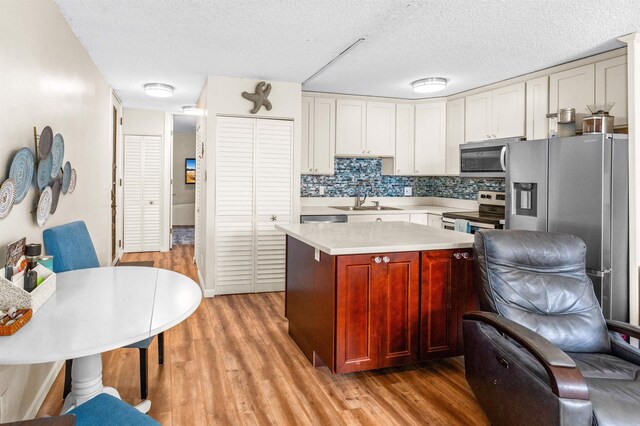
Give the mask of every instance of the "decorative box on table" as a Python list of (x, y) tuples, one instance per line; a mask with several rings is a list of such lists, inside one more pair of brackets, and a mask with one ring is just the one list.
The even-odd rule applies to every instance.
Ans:
[(42, 265), (38, 264), (34, 269), (37, 273), (39, 277), (43, 277), (45, 280), (30, 293), (24, 290), (24, 273), (17, 277), (15, 277), (13, 282), (4, 278), (5, 274), (3, 269), (0, 270), (0, 310), (7, 310), (13, 307), (20, 309), (32, 309), (34, 315), (40, 308), (56, 291), (56, 274)]

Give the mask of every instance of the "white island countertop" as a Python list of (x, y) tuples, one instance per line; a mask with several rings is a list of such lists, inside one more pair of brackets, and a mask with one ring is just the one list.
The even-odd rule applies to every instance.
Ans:
[(473, 246), (474, 235), (406, 222), (358, 222), (353, 223), (307, 224), (275, 225), (277, 229), (294, 238), (330, 255), (368, 254), (373, 253), (419, 251), (464, 248), (469, 248)]

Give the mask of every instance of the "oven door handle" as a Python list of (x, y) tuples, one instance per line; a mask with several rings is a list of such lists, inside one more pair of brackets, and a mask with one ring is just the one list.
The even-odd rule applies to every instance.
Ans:
[(506, 153), (507, 147), (506, 145), (502, 147), (500, 155), (500, 161), (502, 169), (502, 171), (506, 172)]
[(494, 229), (496, 228), (495, 225), (491, 224), (474, 222), (469, 222), (469, 226), (483, 229)]

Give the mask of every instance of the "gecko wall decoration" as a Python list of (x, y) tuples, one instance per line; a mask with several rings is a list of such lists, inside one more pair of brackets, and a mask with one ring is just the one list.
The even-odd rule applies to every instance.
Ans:
[(270, 93), (271, 89), (271, 84), (267, 84), (263, 80), (256, 85), (255, 93), (242, 92), (242, 97), (254, 103), (254, 108), (250, 112), (255, 115), (260, 109), (263, 105), (269, 112), (272, 108), (272, 103), (267, 99)]

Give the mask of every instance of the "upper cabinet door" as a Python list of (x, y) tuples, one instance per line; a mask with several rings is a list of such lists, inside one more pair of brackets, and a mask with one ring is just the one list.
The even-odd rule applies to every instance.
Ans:
[(622, 56), (596, 63), (595, 66), (595, 101), (600, 102), (604, 101), (616, 103), (609, 113), (614, 116), (614, 126), (626, 127), (628, 123), (627, 86), (627, 56)]
[(312, 155), (314, 160), (313, 165), (313, 174), (334, 174), (334, 160), (336, 140), (336, 134), (335, 99), (327, 98), (315, 98), (313, 114), (314, 119), (313, 138), (313, 148)]
[(519, 137), (525, 135), (525, 83), (520, 83), (496, 89), (492, 91), (492, 130), (491, 134), (493, 138)]
[(395, 169), (393, 174), (398, 175), (414, 175), (415, 140), (415, 135), (414, 131), (415, 123), (415, 109), (414, 105), (404, 104), (396, 104), (396, 135), (395, 158)]
[(365, 143), (366, 127), (366, 102), (353, 100), (337, 100), (336, 109), (336, 155), (343, 156), (361, 156), (366, 155)]
[(551, 74), (549, 82), (550, 86), (549, 91), (549, 109), (551, 113), (555, 112), (561, 108), (575, 108), (577, 125), (579, 128), (585, 115), (591, 115), (586, 105), (594, 103), (595, 84), (594, 86), (595, 64), (591, 64), (553, 74)]
[(458, 175), (460, 171), (460, 160), (459, 145), (464, 143), (465, 127), (465, 98), (447, 102), (447, 107), (446, 118), (447, 122), (446, 139), (446, 159), (445, 174)]
[(396, 113), (394, 103), (380, 102), (366, 102), (366, 155), (392, 157), (395, 153)]
[(543, 139), (548, 137), (548, 119), (545, 117), (548, 112), (549, 96), (548, 98), (549, 88), (549, 77), (545, 76), (537, 79), (526, 81), (526, 139), (529, 140)]
[(442, 99), (437, 99), (416, 105), (415, 116), (415, 168), (414, 173), (417, 175), (439, 175), (445, 173), (446, 149), (446, 100)]
[(301, 124), (301, 167), (300, 165), (301, 174), (309, 174), (313, 172), (313, 149), (314, 109), (314, 98), (302, 97)]
[(465, 104), (466, 113), (465, 122), (465, 142), (479, 141), (489, 139), (496, 136), (492, 136), (492, 109), (493, 97), (491, 91), (481, 93), (466, 97)]

